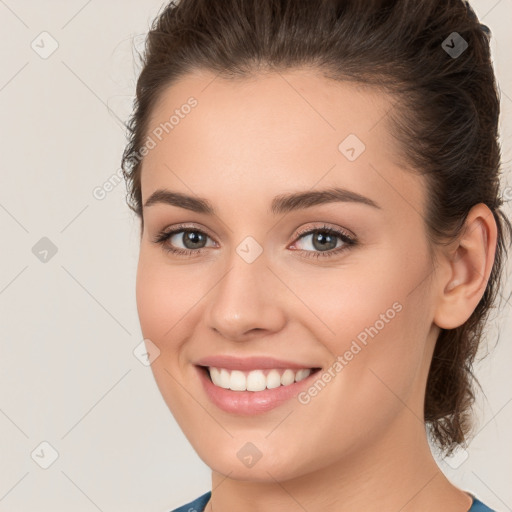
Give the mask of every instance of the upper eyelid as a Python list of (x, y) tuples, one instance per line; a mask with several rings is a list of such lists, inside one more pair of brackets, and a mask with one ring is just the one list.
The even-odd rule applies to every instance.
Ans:
[(342, 235), (352, 239), (356, 239), (356, 235), (346, 228), (328, 226), (329, 223), (324, 222), (322, 226), (312, 227), (302, 230), (302, 229), (295, 231), (295, 237), (300, 237), (311, 234), (312, 232), (319, 231), (331, 231), (338, 235), (338, 236)]

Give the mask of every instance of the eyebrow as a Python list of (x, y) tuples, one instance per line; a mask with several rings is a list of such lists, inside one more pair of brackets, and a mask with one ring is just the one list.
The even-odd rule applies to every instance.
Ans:
[[(355, 192), (342, 188), (334, 187), (322, 190), (298, 192), (276, 196), (272, 201), (270, 212), (275, 215), (308, 208), (318, 205), (336, 202), (350, 202), (362, 204), (370, 206), (381, 210), (381, 206), (371, 199)], [(199, 213), (210, 215), (215, 215), (216, 213), (214, 208), (208, 200), (201, 198), (188, 195), (183, 193), (170, 191), (165, 189), (159, 189), (153, 192), (144, 204), (144, 208), (156, 204), (166, 204), (178, 207)]]

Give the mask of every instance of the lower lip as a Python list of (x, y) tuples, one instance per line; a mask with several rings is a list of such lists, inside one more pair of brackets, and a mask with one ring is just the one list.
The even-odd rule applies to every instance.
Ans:
[(308, 377), (298, 382), (285, 386), (281, 386), (256, 392), (252, 391), (235, 391), (227, 389), (214, 385), (209, 376), (208, 370), (204, 367), (196, 366), (201, 381), (207, 395), (215, 405), (226, 412), (249, 416), (263, 413), (273, 409), (281, 405), (288, 400), (297, 396), (299, 392), (311, 385), (312, 381), (316, 378), (317, 371), (312, 372)]

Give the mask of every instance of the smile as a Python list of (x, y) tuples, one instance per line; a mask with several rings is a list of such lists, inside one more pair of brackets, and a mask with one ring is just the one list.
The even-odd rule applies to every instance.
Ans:
[(259, 369), (250, 371), (230, 370), (222, 368), (207, 367), (212, 383), (218, 387), (235, 391), (250, 391), (255, 392), (277, 388), (281, 386), (287, 386), (300, 381), (308, 377), (315, 369), (311, 368), (307, 368), (295, 370), (291, 369)]
[(211, 366), (204, 366), (196, 365), (196, 369), (204, 391), (209, 400), (216, 406), (226, 412), (237, 415), (248, 416), (262, 414), (280, 406), (291, 400), (306, 388), (312, 384), (321, 368), (300, 368), (296, 369), (284, 368), (279, 369), (273, 368), (249, 370), (250, 371), (232, 370)]

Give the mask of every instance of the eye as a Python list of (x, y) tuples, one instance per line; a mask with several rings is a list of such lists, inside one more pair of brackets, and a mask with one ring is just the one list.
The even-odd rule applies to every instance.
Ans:
[(316, 257), (314, 258), (330, 257), (339, 254), (343, 251), (347, 250), (358, 243), (356, 239), (344, 231), (332, 228), (325, 225), (324, 226), (302, 231), (297, 234), (299, 240), (311, 239), (303, 245), (309, 248), (299, 248), (299, 250), (306, 253), (305, 257)]
[[(344, 231), (324, 225), (323, 226), (307, 230), (301, 231), (296, 234), (297, 242), (311, 237), (310, 241), (304, 244), (307, 248), (292, 249), (303, 253), (306, 258), (314, 257), (318, 258), (334, 256), (358, 244), (356, 239)], [(203, 231), (192, 226), (184, 225), (179, 225), (170, 230), (165, 230), (159, 233), (153, 240), (154, 243), (161, 245), (166, 252), (174, 254), (178, 256), (199, 256), (207, 246), (207, 240), (211, 237)], [(184, 247), (178, 247), (180, 243)], [(214, 242), (213, 247), (216, 246)]]
[[(169, 231), (163, 231), (157, 235), (153, 242), (161, 245), (164, 250), (177, 255), (190, 256), (193, 254), (195, 256), (201, 253), (206, 246), (206, 242), (209, 237), (204, 231), (188, 226), (180, 225)], [(180, 242), (185, 248), (176, 247)]]

